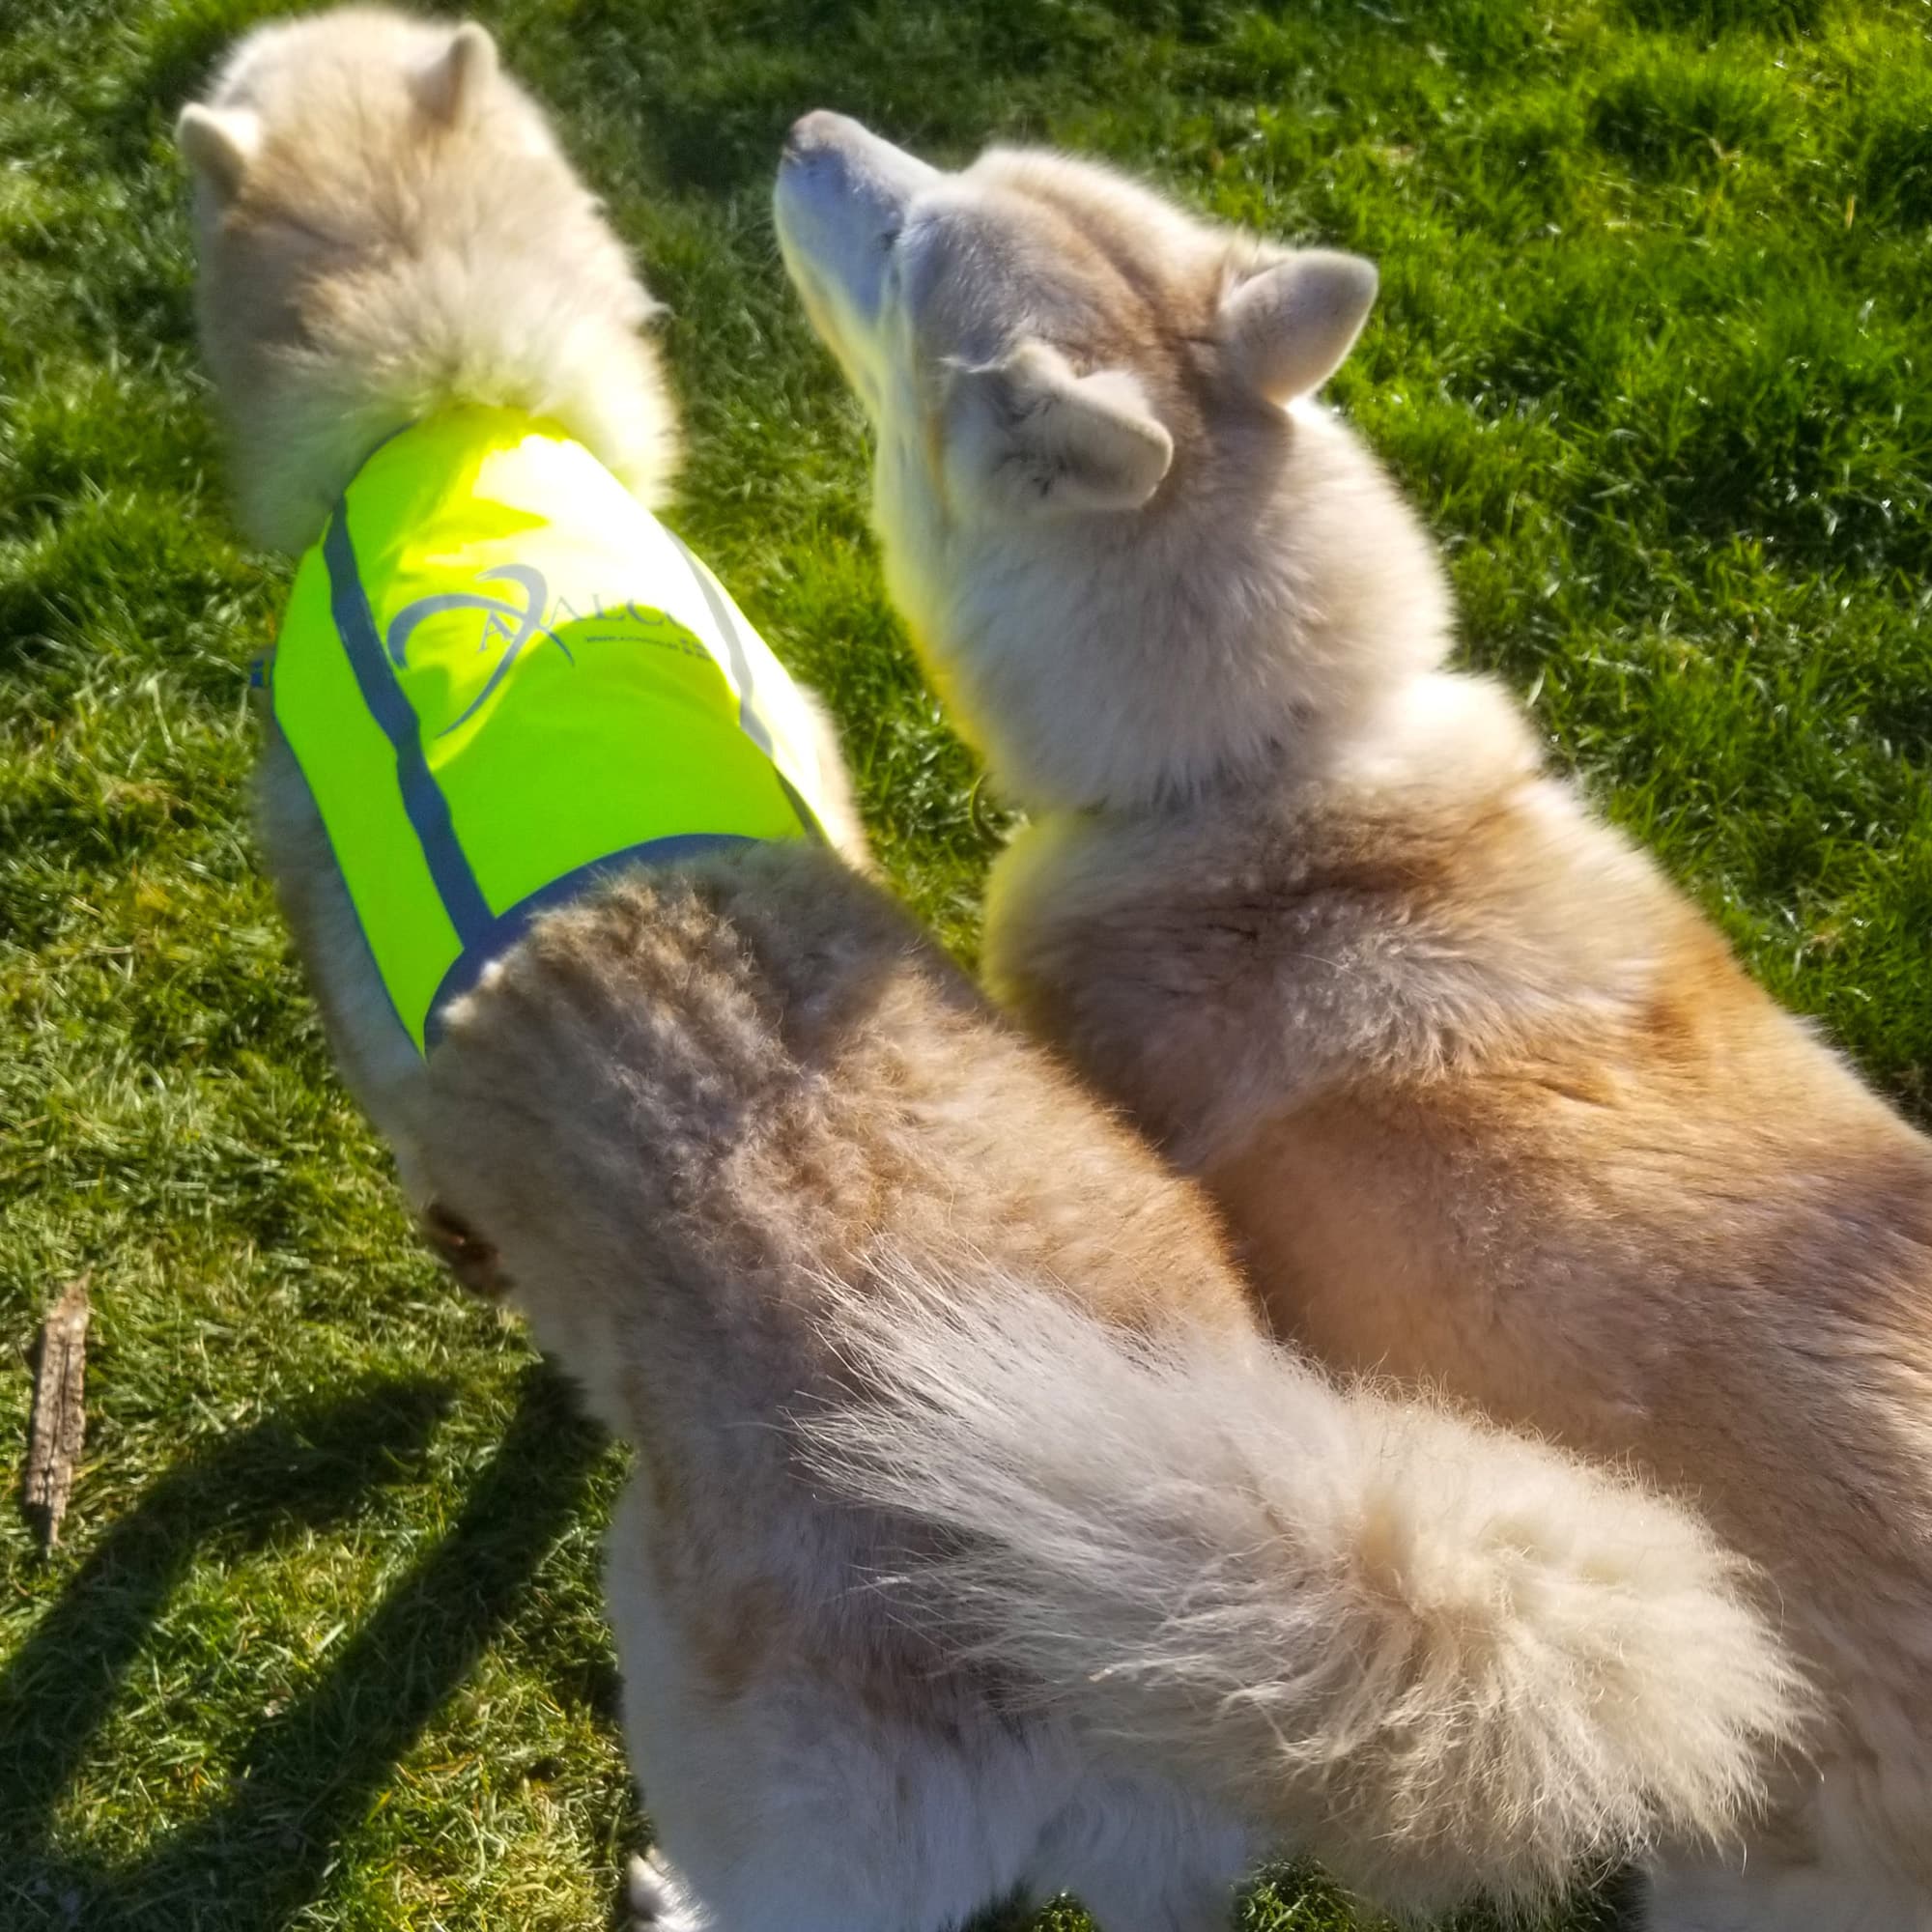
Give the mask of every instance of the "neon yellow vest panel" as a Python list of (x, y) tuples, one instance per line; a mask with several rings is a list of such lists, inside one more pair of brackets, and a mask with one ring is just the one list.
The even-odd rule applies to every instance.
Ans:
[(810, 802), (823, 796), (814, 733), (802, 696), (714, 578), (582, 444), (520, 412), (469, 407), (436, 415), (383, 443), (357, 474), (298, 571), (269, 677), (273, 714), (310, 787), (380, 974), (418, 1052), (437, 1037), (437, 1015), (538, 912), (628, 862), (672, 860), (725, 842), (820, 837)]

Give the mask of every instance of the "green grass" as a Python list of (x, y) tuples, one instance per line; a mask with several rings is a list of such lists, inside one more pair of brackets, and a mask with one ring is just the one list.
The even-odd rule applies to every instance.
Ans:
[[(484, 10), (562, 125), (672, 311), (667, 335), (695, 450), (680, 519), (784, 655), (837, 702), (883, 854), (919, 909), (969, 952), (985, 852), (970, 803), (971, 769), (906, 658), (865, 531), (859, 424), (785, 293), (764, 208), (779, 139), (796, 111), (832, 104), (943, 156), (997, 133), (1050, 137), (1119, 157), (1219, 213), (1376, 254), (1386, 277), (1380, 313), (1335, 390), (1422, 502), (1453, 563), (1467, 652), (1529, 695), (1553, 750), (1714, 910), (1760, 974), (1920, 1111), (1932, 1058), (1932, 797), (1924, 775), (1932, 727), (1932, 56), (1922, 0), (1305, 0), (1265, 10), (1192, 0), (535, 0)], [(93, 1269), (92, 1435), (63, 1550), (43, 1560), (12, 1508), (0, 1515), (0, 1922), (9, 1927), (582, 1927), (606, 1923), (619, 1855), (642, 1837), (625, 1787), (593, 1552), (619, 1469), (509, 1325), (465, 1301), (414, 1249), (366, 1131), (337, 1088), (242, 824), (251, 738), (242, 688), (286, 580), (231, 539), (189, 334), (190, 268), (168, 122), (226, 40), (258, 12), (241, 0), (42, 0), (0, 25), (0, 1442), (23, 1438), (28, 1341), (53, 1284)], [(1350, 1922), (1330, 1896), (1286, 1879), (1248, 1908), (1251, 1926), (1308, 1932)]]

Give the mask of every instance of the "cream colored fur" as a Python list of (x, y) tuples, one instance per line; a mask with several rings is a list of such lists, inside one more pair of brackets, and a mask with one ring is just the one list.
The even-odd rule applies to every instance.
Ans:
[[(593, 198), (573, 173), (540, 110), (504, 71), (488, 34), (363, 7), (260, 27), (237, 43), (205, 101), (183, 110), (178, 137), (194, 173), (202, 344), (228, 433), (242, 520), (257, 541), (293, 553), (317, 541), (343, 488), (384, 437), (446, 405), (472, 403), (522, 409), (561, 423), (651, 507), (663, 503), (674, 466), (677, 427), (655, 347), (640, 331), (656, 308)], [(257, 783), (260, 835), (323, 1004), (342, 1073), (396, 1152), (403, 1184), (418, 1208), (427, 1202), (419, 1172), (421, 1061), (392, 1013), (300, 772), (265, 706), (269, 744)], [(855, 862), (866, 864), (864, 836), (830, 721), (807, 693), (820, 724), (827, 834)]]
[(731, 1932), (941, 1932), (1006, 1892), (1079, 1891), (1108, 1932), (1210, 1932), (1248, 1857), (1266, 1847), (1316, 1853), (1380, 1902), (1420, 1911), (1479, 1891), (1540, 1900), (1593, 1858), (1687, 1827), (1720, 1842), (1754, 1791), (1757, 1746), (1787, 1728), (1796, 1688), (1728, 1559), (1687, 1511), (1442, 1410), (1337, 1389), (1265, 1338), (1198, 1196), (996, 1016), (876, 889), (816, 851), (775, 847), (635, 882), (545, 922), (457, 1009), (432, 1063), (428, 1173), (439, 1199), (494, 1245), (539, 1339), (642, 1458), (612, 1544), (609, 1583), (634, 1762), (674, 1867), (639, 1877), (641, 1893)]
[[(545, 920), (488, 971), (425, 1065), (384, 1058), (375, 985), (320, 829), (272, 745), (265, 798), (269, 847), (344, 1060), (405, 1160), (409, 1181), (488, 1253), (594, 1410), (640, 1451), (611, 1542), (609, 1599), (624, 1662), (626, 1738), (668, 1857), (633, 1873), (633, 1908), (667, 1932), (944, 1932), (1009, 1892), (1077, 1888), (1112, 1932), (1199, 1932), (1220, 1921), (1250, 1856), (1285, 1832), (1405, 1904), (1484, 1886), (1529, 1895), (1655, 1828), (1721, 1838), (1798, 1703), (1789, 1668), (1733, 1565), (1687, 1512), (1481, 1428), (1337, 1392), (1266, 1345), (1205, 1202), (1001, 1019), (878, 890), (821, 848), (781, 845), (633, 877)], [(639, 487), (667, 439), (653, 362), (558, 294), (556, 330), (493, 338), (491, 209), (565, 239), (586, 204), (481, 35), (351, 13), (251, 39), (184, 140), (203, 176), (212, 361), (238, 427), (270, 396), (299, 425), (310, 345), (338, 306), (400, 317), (412, 304), (370, 291), (433, 257), (469, 285), (479, 344), (405, 398), (410, 410), (467, 394), (465, 369), (516, 367), (651, 433), (631, 451), (598, 445)], [(1010, 1526), (977, 1524), (966, 1489), (941, 1512), (866, 1508), (812, 1473), (830, 1424), (934, 1420), (904, 1378), (931, 1372), (934, 1307), (960, 1318), (958, 1372), (1003, 1394), (985, 1446), (1022, 1512)], [(1094, 1601), (1092, 1642), (1066, 1659), (1000, 1657), (994, 1606), (927, 1560), (1037, 1531), (1070, 1479), (1096, 1547), (1121, 1547), (1122, 1607)], [(1031, 1464), (1009, 1440), (1012, 1404), (1037, 1399), (1014, 1345), (1045, 1298), (1097, 1381), (1086, 1392), (1039, 1361), (1039, 1385), (1119, 1430), (1115, 1402), (1146, 1400), (1158, 1442), (1099, 1486), (1047, 1431)], [(1256, 1761), (1256, 1729), (1192, 1700), (1213, 1633), (1151, 1620), (1133, 1580), (1199, 1573), (1204, 1551), (1223, 1557), (1236, 1586), (1217, 1681), (1295, 1722), (1286, 1749)], [(265, 461), (255, 500), (321, 515), (359, 455), (319, 432)], [(1147, 1482), (1213, 1491), (1233, 1465), (1265, 1473), (1266, 1520), (1233, 1506), (1213, 1520), (1230, 1547), (1146, 1510)], [(413, 339), (385, 326), (374, 335), (365, 412), (354, 348), (321, 358), (327, 391), (378, 426)], [(459, 209), (461, 246), (371, 218), (400, 178), (404, 210)], [(1230, 1391), (1273, 1378), (1270, 1433), (1231, 1444)], [(1147, 1688), (1147, 1723), (1122, 1722), (1120, 1686), (1091, 1680), (1095, 1656)], [(1638, 1736), (1606, 1689), (1643, 1684), (1660, 1735)], [(1175, 1372), (1146, 1387), (1135, 1365), (1150, 1345), (1174, 1350)], [(1416, 1463), (1413, 1505), (1384, 1476), (1392, 1456)]]
[(237, 491), (249, 533), (270, 549), (300, 550), (315, 540), (342, 487), (383, 437), (452, 401), (497, 405), (557, 420), (648, 504), (661, 502), (674, 463), (675, 425), (653, 346), (639, 332), (655, 309), (594, 198), (576, 177), (540, 110), (499, 68), (489, 36), (371, 8), (260, 27), (238, 43), (207, 100), (184, 110), (179, 138), (196, 173), (202, 343), (229, 428)]
[[(997, 993), (1129, 1111), (1222, 1204), (1277, 1328), (1334, 1364), (1434, 1386), (1689, 1494), (1766, 1577), (1766, 1596), (1824, 1688), (1826, 1717), (1776, 1778), (1773, 1811), (1727, 1859), (1659, 1854), (1652, 1913), (1658, 1932), (1903, 1932), (1932, 1926), (1932, 1148), (1748, 980), (1694, 908), (1543, 762), (1522, 712), (1494, 680), (1446, 671), (1451, 611), (1431, 544), (1372, 456), (1310, 393), (1347, 353), (1374, 293), (1368, 267), (1208, 226), (1110, 172), (1056, 156), (995, 151), (959, 176), (940, 175), (843, 120), (814, 115), (796, 128), (778, 189), (781, 235), (804, 300), (875, 418), (876, 511), (890, 579), (923, 654), (1004, 791), (1033, 814), (993, 874), (985, 958)], [(1166, 445), (1155, 482), (1135, 451)]]

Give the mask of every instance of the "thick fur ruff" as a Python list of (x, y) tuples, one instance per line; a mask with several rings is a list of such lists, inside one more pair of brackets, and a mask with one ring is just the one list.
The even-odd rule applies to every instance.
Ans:
[(557, 421), (652, 507), (660, 501), (674, 465), (675, 422), (653, 348), (639, 332), (656, 308), (594, 199), (574, 174), (541, 111), (497, 65), (486, 36), (472, 27), (462, 54), (453, 28), (375, 9), (355, 8), (256, 29), (236, 45), (206, 102), (185, 110), (180, 134), (196, 173), (202, 343), (229, 425), (237, 491), (249, 532), (270, 549), (298, 550), (314, 540), (345, 481), (382, 438), (449, 403), (492, 404)]
[(940, 684), (1030, 823), (994, 868), (985, 956), (994, 990), (1211, 1187), (1277, 1327), (1333, 1365), (1436, 1388), (1687, 1494), (1758, 1569), (1826, 1706), (1805, 1751), (1776, 1773), (1775, 1805), (1727, 1865), (1662, 1860), (1654, 1921), (1664, 1932), (1807, 1922), (1826, 1932), (1932, 1921), (1932, 1148), (1743, 974), (1721, 940), (1645, 858), (1544, 769), (1528, 721), (1493, 680), (1446, 672), (1449, 605), (1430, 543), (1368, 451), (1310, 395), (1347, 352), (1375, 290), (1366, 265), (1208, 227), (1115, 174), (1057, 156), (993, 152), (960, 176), (943, 176), (830, 115), (799, 127), (779, 185), (779, 216), (794, 279), (877, 422), (876, 513), (890, 580)]

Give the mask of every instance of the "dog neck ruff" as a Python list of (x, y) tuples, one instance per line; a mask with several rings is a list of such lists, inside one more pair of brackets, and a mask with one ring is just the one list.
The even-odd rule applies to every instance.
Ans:
[(302, 557), (267, 680), (273, 718), (302, 770), (395, 1014), (421, 1054), (438, 1038), (440, 1013), (542, 912), (629, 863), (670, 861), (748, 841), (822, 838), (810, 802), (824, 794), (807, 702), (714, 577), (583, 447), (555, 426), (511, 411), (466, 407), (432, 416), (383, 442), (349, 485), (319, 544)]

